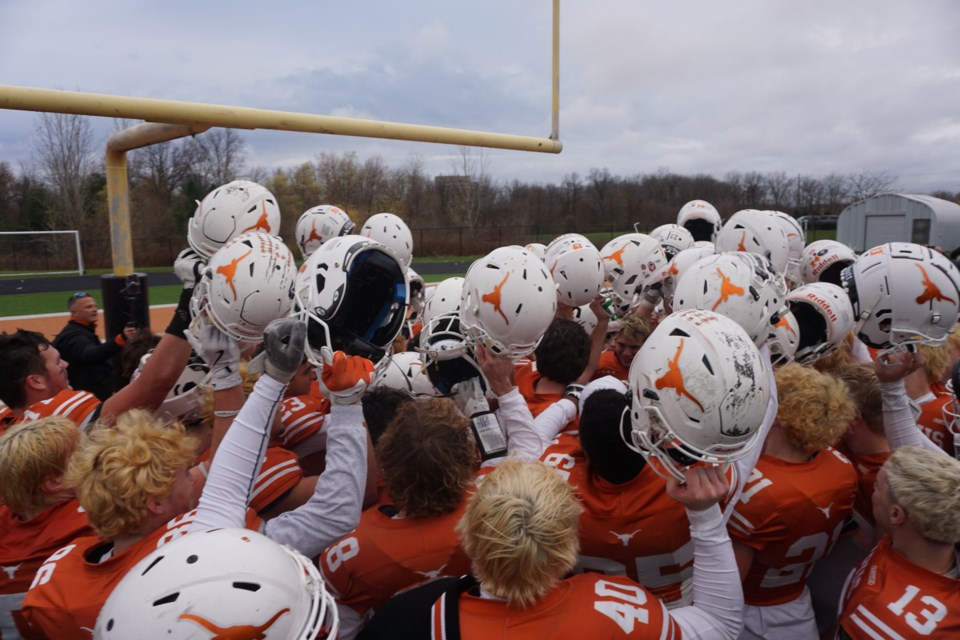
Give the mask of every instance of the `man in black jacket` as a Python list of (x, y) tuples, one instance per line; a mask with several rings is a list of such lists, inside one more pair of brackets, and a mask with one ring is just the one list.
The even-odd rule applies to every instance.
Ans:
[(87, 292), (77, 292), (68, 298), (68, 308), (70, 312), (70, 320), (57, 336), (53, 343), (63, 359), (69, 364), (67, 371), (71, 387), (76, 390), (87, 390), (103, 401), (113, 393), (116, 379), (116, 375), (110, 360), (119, 353), (126, 339), (136, 335), (136, 328), (125, 328), (123, 334), (119, 334), (112, 340), (102, 343), (96, 333), (98, 310), (96, 301)]

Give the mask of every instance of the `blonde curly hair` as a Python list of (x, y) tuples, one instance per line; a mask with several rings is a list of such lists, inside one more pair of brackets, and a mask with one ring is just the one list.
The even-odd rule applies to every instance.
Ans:
[(472, 560), (474, 574), (491, 594), (506, 600), (509, 605), (524, 608), (533, 604), (548, 593), (575, 564), (579, 548), (578, 527), (582, 507), (575, 498), (573, 490), (553, 469), (540, 462), (525, 462), (512, 459), (504, 462), (481, 483), (457, 526), (464, 549)]
[(777, 370), (775, 374), (779, 407), (777, 418), (778, 424), (791, 446), (811, 456), (835, 444), (858, 413), (845, 382), (814, 369), (797, 364), (789, 364)]
[(160, 500), (170, 495), (175, 486), (177, 471), (193, 463), (197, 446), (196, 439), (188, 435), (181, 422), (161, 420), (145, 410), (131, 410), (119, 415), (113, 427), (99, 424), (89, 433), (86, 442), (72, 457), (64, 478), (65, 485), (75, 488), (79, 503), (86, 510), (91, 525), (104, 540), (112, 540), (120, 536), (135, 533), (143, 527), (149, 516), (148, 499)]

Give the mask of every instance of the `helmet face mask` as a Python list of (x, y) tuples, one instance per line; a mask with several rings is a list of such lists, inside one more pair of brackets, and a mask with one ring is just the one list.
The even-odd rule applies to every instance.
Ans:
[(653, 469), (662, 475), (664, 471), (678, 479), (683, 480), (683, 468), (677, 461), (687, 459), (712, 464), (725, 464), (746, 456), (757, 443), (760, 433), (759, 428), (766, 411), (771, 392), (765, 366), (758, 351), (744, 330), (729, 318), (708, 311), (690, 310), (672, 314), (661, 322), (644, 344), (631, 365), (630, 373), (632, 441), (634, 448), (646, 458), (658, 460)]
[(480, 369), (468, 340), (461, 330), (461, 324), (458, 312), (452, 312), (434, 318), (424, 326), (421, 334), (420, 347), (416, 350), (422, 355), (423, 369), (439, 395), (448, 396), (452, 394), (456, 385), (469, 379), (480, 378), (482, 388), (487, 389), (486, 380)]
[(672, 260), (679, 252), (691, 248), (694, 242), (693, 236), (689, 230), (677, 224), (666, 224), (658, 227), (651, 231), (649, 235), (658, 241), (663, 249), (666, 257), (668, 261)]
[(281, 215), (275, 196), (262, 186), (251, 181), (237, 180), (214, 189), (200, 202), (188, 223), (188, 245), (208, 260), (223, 246), (231, 240), (247, 232), (260, 232), (275, 236), (279, 236)]
[(147, 640), (186, 636), (198, 631), (207, 635), (213, 630), (242, 626), (262, 628), (260, 637), (268, 639), (305, 640), (321, 637), (336, 637), (339, 622), (336, 603), (325, 588), (323, 579), (315, 565), (296, 551), (281, 545), (254, 531), (238, 529), (218, 529), (191, 533), (172, 540), (151, 553), (126, 574), (108, 598), (98, 617), (94, 636), (101, 639), (138, 637)]
[(394, 338), (399, 334), (405, 320), (409, 291), (407, 272), (390, 252), (377, 242), (358, 236), (342, 236), (323, 244), (302, 266), (296, 279), (294, 313), (307, 323), (307, 343), (305, 351), (309, 361), (318, 367), (322, 365), (321, 349), (325, 347), (351, 355), (358, 355), (379, 363), (389, 355)]
[(383, 365), (377, 376), (371, 383), (371, 388), (385, 387), (406, 392), (412, 397), (434, 397), (440, 395), (428, 376), (424, 363), (419, 353), (409, 351), (396, 353)]

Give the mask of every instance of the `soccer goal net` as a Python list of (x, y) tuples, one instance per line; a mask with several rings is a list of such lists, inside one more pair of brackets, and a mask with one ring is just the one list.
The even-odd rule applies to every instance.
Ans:
[(0, 232), (0, 276), (19, 276), (69, 274), (85, 275), (79, 230), (65, 230), (63, 231), (16, 231)]

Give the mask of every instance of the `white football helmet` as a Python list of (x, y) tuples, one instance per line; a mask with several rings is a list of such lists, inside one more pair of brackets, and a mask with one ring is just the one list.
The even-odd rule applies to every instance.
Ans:
[(621, 315), (626, 314), (636, 304), (639, 294), (647, 287), (659, 284), (663, 278), (663, 272), (668, 262), (660, 243), (649, 235), (634, 233), (622, 235), (608, 242), (600, 251), (604, 266), (606, 279), (610, 281), (612, 290), (618, 301), (617, 310)]
[(937, 251), (913, 243), (895, 242), (875, 247), (862, 254), (853, 265), (842, 270), (843, 285), (850, 299), (858, 326), (858, 335), (863, 342), (872, 347), (880, 349), (919, 343), (937, 346), (943, 343), (956, 323), (960, 314), (960, 273), (949, 259)]
[(583, 327), (585, 331), (590, 336), (596, 327), (598, 321), (596, 316), (588, 304), (572, 308), (572, 319)]
[(245, 234), (230, 241), (212, 256), (195, 288), (191, 302), (193, 314), (200, 327), (209, 322), (232, 338), (251, 343), (261, 343), (264, 329), (272, 320), (287, 316), (291, 309), (296, 266), (292, 253), (279, 238), (259, 232)]
[[(186, 424), (196, 422), (202, 418), (204, 402), (203, 387), (207, 384), (210, 373), (209, 367), (200, 358), (195, 356), (186, 366), (160, 406), (154, 411), (156, 415), (180, 421)], [(137, 379), (154, 351), (152, 349), (142, 356), (136, 369), (131, 376), (131, 382)]]
[(726, 464), (746, 456), (758, 442), (761, 426), (771, 394), (769, 379), (759, 351), (741, 327), (725, 316), (707, 311), (688, 310), (671, 314), (661, 321), (635, 357), (629, 372), (631, 402), (632, 446), (650, 462), (655, 457), (654, 470), (665, 477), (667, 473), (682, 481), (684, 468), (698, 460), (710, 464)]
[(721, 217), (716, 208), (708, 202), (701, 200), (693, 200), (683, 205), (678, 214), (677, 221), (678, 225), (690, 231), (695, 241), (714, 241), (721, 228)]
[(507, 355), (515, 359), (526, 356), (533, 352), (556, 313), (557, 307), (556, 285), (542, 261), (520, 246), (507, 246), (496, 249), (470, 266), (464, 280), (459, 311), (462, 331), (471, 342), (482, 344), (498, 355)]
[(786, 269), (789, 256), (789, 245), (782, 225), (775, 212), (749, 209), (734, 213), (721, 229), (716, 238), (717, 252), (746, 252), (759, 254), (769, 259), (778, 272), (783, 273)]
[(322, 366), (321, 348), (325, 346), (332, 350), (365, 357), (377, 364), (389, 355), (393, 341), (402, 329), (409, 299), (408, 271), (402, 267), (394, 254), (378, 242), (362, 236), (348, 235), (331, 239), (320, 246), (301, 267), (295, 283), (294, 315), (307, 322), (307, 344), (305, 350), (308, 360), (316, 366)]
[(712, 244), (709, 246), (693, 247), (680, 251), (669, 262), (663, 271), (662, 291), (665, 304), (672, 306), (677, 283), (679, 276), (702, 258), (715, 254)]
[(338, 627), (337, 607), (314, 563), (293, 549), (281, 545), (254, 531), (241, 529), (217, 529), (180, 536), (152, 552), (133, 567), (114, 588), (99, 614), (93, 636), (99, 640), (139, 638), (145, 640), (180, 638), (240, 637), (285, 640), (311, 640), (318, 637), (335, 639)]
[(597, 249), (587, 238), (578, 234), (564, 234), (553, 240), (547, 247), (543, 257), (543, 261), (557, 285), (557, 301), (572, 307), (588, 304), (597, 296), (604, 279), (604, 271), (603, 262)]
[(803, 252), (801, 263), (801, 276), (804, 283), (827, 282), (838, 286), (842, 285), (841, 272), (857, 260), (857, 256), (851, 248), (839, 242), (832, 240), (818, 240), (807, 245)]
[(423, 278), (412, 268), (407, 269), (409, 288), (409, 301), (412, 311), (408, 319), (412, 322), (419, 321), (422, 317), (424, 311), (426, 296), (426, 284)]
[(772, 364), (776, 366), (787, 364), (793, 361), (800, 341), (800, 330), (797, 320), (791, 311), (787, 310), (781, 313), (779, 321), (772, 327), (766, 345), (769, 350)]
[(404, 269), (409, 268), (413, 255), (413, 241), (412, 234), (407, 224), (398, 216), (392, 213), (378, 213), (367, 219), (358, 235), (371, 238), (379, 242), (395, 253)]
[(802, 275), (802, 267), (803, 255), (806, 242), (805, 233), (799, 222), (792, 216), (782, 211), (773, 211), (781, 225), (788, 243), (788, 259), (784, 275), (791, 287), (798, 286), (804, 282)]
[(818, 282), (803, 285), (789, 292), (786, 297), (789, 307), (799, 326), (800, 339), (795, 355), (796, 362), (803, 364), (810, 364), (834, 351), (846, 338), (855, 325), (853, 310), (848, 296), (841, 287), (825, 282)]
[(479, 378), (483, 387), (486, 388), (486, 381), (477, 363), (471, 344), (461, 329), (460, 317), (458, 311), (434, 317), (425, 324), (420, 335), (420, 343), (416, 351), (422, 355), (423, 367), (431, 383), (440, 395), (447, 396), (452, 394), (456, 385), (470, 379)]
[(651, 231), (649, 235), (658, 241), (661, 245), (668, 260), (672, 260), (678, 253), (693, 246), (694, 240), (692, 233), (685, 228), (677, 224), (666, 224), (658, 227)]
[(203, 198), (189, 221), (187, 237), (189, 246), (208, 260), (214, 253), (232, 239), (249, 232), (260, 232), (279, 237), (281, 218), (280, 210), (276, 198), (265, 187), (250, 181), (238, 180), (216, 188)]
[(304, 212), (298, 220), (296, 227), (296, 239), (304, 260), (308, 259), (311, 254), (324, 242), (332, 238), (350, 234), (355, 229), (355, 225), (347, 213), (338, 207), (324, 204), (313, 207)]
[(422, 320), (425, 325), (434, 318), (459, 311), (460, 300), (464, 282), (464, 277), (450, 277), (433, 286), (427, 295)]
[(423, 361), (419, 353), (407, 351), (396, 353), (383, 366), (371, 384), (371, 388), (385, 387), (406, 392), (413, 397), (436, 396), (441, 395), (433, 385), (424, 367)]
[[(743, 259), (734, 252), (707, 256), (699, 260), (680, 274), (673, 297), (673, 310), (699, 309), (718, 313), (732, 319), (744, 329), (758, 347), (763, 345), (769, 335), (771, 326), (779, 320), (779, 312), (784, 304), (784, 298), (777, 296), (778, 285), (770, 280), (769, 273), (757, 268), (747, 259)], [(782, 291), (785, 295), (785, 284)]]
[(524, 248), (526, 249), (542, 260), (546, 251), (546, 245), (538, 242), (526, 244)]

